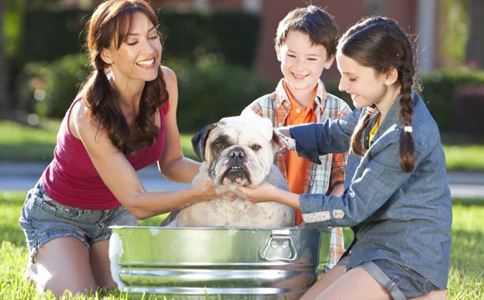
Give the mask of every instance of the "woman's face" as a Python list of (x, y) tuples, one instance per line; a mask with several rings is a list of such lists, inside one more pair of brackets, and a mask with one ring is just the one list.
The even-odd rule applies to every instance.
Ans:
[(144, 83), (156, 79), (160, 68), (161, 53), (162, 49), (160, 39), (158, 35), (157, 29), (147, 16), (140, 12), (135, 12), (132, 18), (131, 27), (124, 41), (122, 41), (118, 49), (116, 44), (113, 40), (109, 49), (103, 49), (103, 60), (110, 65), (113, 77), (117, 86), (121, 87), (132, 82)]
[(336, 57), (337, 67), (341, 75), (339, 86), (339, 90), (343, 91), (351, 95), (353, 103), (356, 108), (360, 108), (370, 106), (374, 104), (378, 106), (379, 103), (385, 99), (388, 92), (388, 87), (385, 83), (386, 78), (384, 74), (379, 74), (373, 68), (364, 66), (360, 64), (356, 61), (338, 51)]

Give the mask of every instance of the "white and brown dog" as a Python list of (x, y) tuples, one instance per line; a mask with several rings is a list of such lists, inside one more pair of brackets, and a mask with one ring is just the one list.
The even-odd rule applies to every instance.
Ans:
[[(287, 184), (277, 167), (273, 165), (274, 154), (277, 149), (277, 136), (274, 132), (271, 121), (253, 114), (245, 114), (241, 116), (222, 118), (218, 123), (208, 125), (198, 132), (192, 139), (194, 150), (203, 161), (200, 171), (193, 181), (193, 185), (202, 184), (205, 180), (209, 179), (221, 189), (234, 190), (236, 185), (257, 185), (267, 181), (281, 188), (287, 189)], [(274, 202), (253, 203), (238, 197), (236, 200), (216, 199), (191, 205), (180, 210), (177, 216), (177, 227), (214, 227), (237, 228), (279, 228), (290, 227), (294, 225), (294, 212), (291, 207)]]

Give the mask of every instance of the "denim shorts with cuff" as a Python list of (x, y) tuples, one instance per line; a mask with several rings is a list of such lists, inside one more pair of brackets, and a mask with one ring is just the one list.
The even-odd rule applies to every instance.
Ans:
[(38, 249), (53, 239), (65, 237), (72, 237), (78, 239), (89, 249), (96, 242), (109, 239), (111, 235), (111, 230), (108, 226), (117, 225), (137, 225), (137, 219), (123, 206), (108, 210), (94, 210), (82, 209), (66, 206), (57, 202), (46, 195), (41, 182), (38, 182), (34, 188), (28, 191), (19, 220), (20, 225), (24, 232), (29, 250), (30, 254), (30, 261), (34, 263), (34, 258), (37, 253)]
[[(361, 264), (359, 267), (361, 267), (373, 277), (376, 281), (380, 283), (389, 294), (396, 300), (403, 300), (417, 297), (425, 295), (434, 290), (438, 290), (438, 288), (425, 278), (414, 270), (409, 268), (385, 259), (378, 259)], [(344, 257), (338, 264), (342, 265), (346, 267)]]

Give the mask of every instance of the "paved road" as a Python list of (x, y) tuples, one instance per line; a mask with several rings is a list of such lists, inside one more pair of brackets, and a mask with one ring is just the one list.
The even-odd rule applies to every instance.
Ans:
[[(17, 191), (26, 191), (34, 185), (45, 167), (47, 163), (18, 163), (0, 162), (0, 190)], [(478, 197), (484, 198), (484, 173), (451, 172), (447, 174), (451, 190), (452, 196), (469, 198)], [(173, 190), (188, 187), (188, 184), (183, 184), (171, 182), (161, 177), (154, 166), (143, 169), (139, 172), (142, 182), (147, 190)]]

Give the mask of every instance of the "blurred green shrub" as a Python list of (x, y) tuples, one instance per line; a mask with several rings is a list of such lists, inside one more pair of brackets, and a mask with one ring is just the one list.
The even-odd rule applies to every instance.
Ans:
[[(194, 64), (200, 56), (205, 56), (211, 53), (215, 53), (228, 63), (250, 68), (254, 60), (258, 38), (259, 26), (259, 16), (242, 12), (231, 12), (221, 11), (204, 13), (186, 12), (162, 11), (158, 15), (161, 25), (160, 31), (166, 36), (163, 47), (163, 57), (182, 57)], [(20, 32), (17, 50), (9, 59), (9, 69), (10, 77), (15, 79), (12, 83), (12, 90), (25, 90), (25, 83), (21, 81), (26, 73), (33, 72), (41, 73), (50, 71), (41, 70), (46, 64), (30, 64), (32, 62), (49, 62), (57, 60), (66, 55), (80, 53), (85, 40), (83, 28), (91, 12), (83, 10), (60, 10), (49, 6), (33, 4), (27, 7), (23, 21), (22, 32)], [(22, 101), (13, 106), (23, 109), (29, 106), (25, 101), (25, 94)], [(39, 106), (40, 112), (51, 109)], [(24, 66), (30, 63), (29, 67)], [(23, 75), (18, 76), (22, 71)], [(45, 112), (50, 116), (50, 112)]]
[(242, 12), (222, 11), (216, 11), (203, 13), (191, 12), (185, 12), (161, 11), (158, 17), (160, 22), (160, 30), (166, 37), (164, 48), (164, 56), (168, 58), (177, 57), (182, 57), (191, 61), (196, 61), (199, 57), (214, 53), (220, 56), (229, 64), (247, 67), (251, 67), (255, 58), (259, 32), (260, 20), (259, 16)]
[[(210, 53), (219, 53), (224, 55), (224, 59), (229, 63), (250, 67), (254, 59), (258, 40), (259, 22), (259, 16), (242, 12), (230, 12), (220, 11), (207, 13), (161, 11), (158, 16), (161, 26), (160, 30), (166, 37), (164, 48), (164, 57), (182, 57), (192, 60), (196, 60), (198, 56)], [(52, 61), (68, 54), (74, 54), (80, 52), (85, 40), (83, 29), (85, 24), (92, 11), (78, 10), (62, 10), (34, 5), (28, 7), (25, 13), (23, 31), (16, 59), (23, 64), (34, 61)]]
[[(261, 95), (269, 92), (274, 88), (273, 83), (268, 83), (253, 72), (243, 67), (225, 64), (219, 56), (213, 55), (201, 56), (195, 63), (186, 60), (178, 59), (171, 60), (166, 64), (177, 73), (179, 90), (178, 122), (182, 131), (195, 131), (210, 122), (214, 122), (225, 116), (232, 115), (238, 115), (245, 106)], [(81, 83), (87, 78), (89, 72), (88, 61), (85, 54), (78, 54), (74, 55), (68, 55), (51, 63), (31, 63), (26, 66), (21, 76), (22, 85), (19, 91), (19, 97), (26, 107), (34, 103), (36, 113), (43, 117), (61, 118), (73, 100)]]
[(447, 69), (424, 74), (421, 79), (423, 88), (422, 93), (424, 99), (432, 115), (438, 124), (441, 131), (451, 131), (454, 127), (452, 123), (453, 119), (453, 110), (455, 107), (455, 91), (457, 87), (467, 85), (484, 85), (484, 70), (473, 70), (462, 68), (455, 68), (453, 69)]
[(178, 123), (181, 130), (186, 132), (197, 130), (210, 122), (215, 122), (223, 117), (233, 115), (239, 115), (243, 108), (257, 98), (272, 91), (275, 87), (274, 83), (265, 80), (252, 71), (238, 66), (226, 64), (215, 55), (202, 56), (194, 65), (186, 60), (171, 60), (166, 64), (170, 67), (177, 73), (179, 89)]
[(72, 54), (50, 63), (30, 63), (25, 66), (23, 71), (19, 77), (19, 82), (18, 97), (24, 110), (34, 110), (40, 117), (46, 117), (61, 118), (78, 92), (80, 86), (87, 77), (89, 73), (89, 63), (86, 54)]

